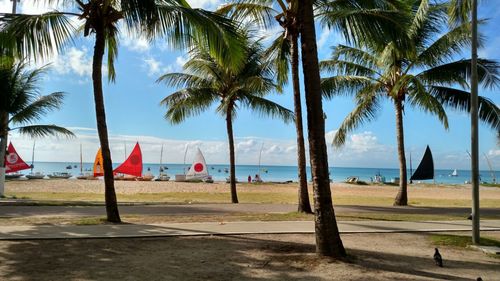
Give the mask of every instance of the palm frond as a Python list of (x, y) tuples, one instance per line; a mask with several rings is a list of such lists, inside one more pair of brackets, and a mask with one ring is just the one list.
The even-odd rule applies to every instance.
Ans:
[[(437, 87), (435, 86), (431, 88), (431, 94), (442, 104), (446, 107), (460, 111), (465, 112), (470, 112), (470, 93), (465, 91), (460, 90), (446, 87)], [(480, 120), (490, 126), (493, 130), (500, 131), (500, 110), (496, 104), (488, 99), (484, 97), (479, 96), (478, 99), (479, 108), (478, 112)]]
[(437, 116), (440, 121), (447, 130), (449, 125), (447, 116), (442, 104), (433, 95), (429, 94), (425, 87), (417, 78), (413, 78), (410, 82), (410, 86), (408, 88), (407, 101), (410, 105), (423, 111)]
[(183, 49), (189, 48), (197, 44), (203, 44), (207, 46), (210, 53), (218, 62), (225, 62), (232, 67), (239, 67), (243, 64), (244, 52), (244, 41), (234, 23), (222, 15), (200, 9), (194, 9), (189, 6), (186, 1), (178, 0), (157, 0), (159, 1), (156, 7), (157, 19), (153, 23), (143, 22), (137, 24), (138, 19), (125, 16), (129, 32), (139, 32), (143, 30), (137, 30), (137, 26), (143, 27), (147, 27), (147, 35), (151, 38), (155, 38), (159, 36), (164, 36), (168, 43), (175, 47)]
[[(430, 45), (422, 50), (415, 62), (416, 66), (423, 66), (432, 67), (444, 63), (453, 59), (457, 55), (461, 54), (464, 48), (470, 47), (471, 41), (470, 35), (471, 33), (471, 26), (470, 22), (467, 22), (455, 27), (441, 36)], [(480, 46), (484, 43), (484, 38), (480, 36), (478, 42)], [(484, 23), (484, 21), (480, 21), (480, 23)]]
[(285, 123), (294, 122), (294, 112), (276, 103), (261, 97), (250, 94), (240, 96), (240, 101), (242, 105), (249, 108), (258, 113), (262, 116), (269, 116), (273, 118), (282, 119)]
[(174, 124), (180, 123), (189, 117), (195, 116), (200, 114), (207, 109), (217, 100), (218, 96), (211, 88), (188, 88), (175, 92), (163, 99), (160, 104), (166, 107), (167, 111), (164, 118)]
[(449, 4), (448, 15), (449, 13), (449, 21), (451, 25), (456, 25), (460, 24), (469, 20), (470, 16), (470, 12), (472, 9), (472, 1), (470, 0), (451, 0)]
[(64, 92), (56, 92), (49, 95), (41, 96), (35, 101), (31, 103), (17, 112), (10, 118), (9, 123), (12, 122), (15, 124), (24, 124), (35, 121), (40, 119), (44, 116), (49, 112), (60, 108), (62, 104), (64, 97)]
[(333, 141), (333, 145), (336, 147), (340, 147), (345, 144), (347, 134), (363, 124), (367, 122), (371, 121), (375, 118), (377, 113), (380, 109), (380, 105), (379, 98), (376, 94), (372, 92), (372, 94), (367, 94), (357, 95), (361, 97), (357, 101), (355, 109), (346, 117), (340, 126), (335, 135)]
[[(457, 82), (462, 88), (468, 88), (468, 81), (470, 81), (471, 69), (471, 59), (466, 59), (438, 66), (424, 71), (417, 75), (418, 79), (425, 81), (426, 84), (431, 85), (444, 85), (451, 86)], [(478, 80), (485, 88), (494, 89), (500, 85), (500, 64), (496, 61), (484, 59), (478, 59)]]
[(31, 58), (36, 61), (42, 59), (52, 56), (55, 52), (63, 50), (67, 44), (72, 41), (75, 30), (70, 20), (66, 14), (55, 11), (38, 15), (29, 15), (19, 14), (13, 15), (7, 14), (0, 15), (0, 21), (4, 21), (3, 27), (3, 31), (11, 35), (16, 41), (16, 51), (21, 58)]
[(41, 137), (39, 138), (50, 136), (62, 136), (70, 138), (75, 137), (74, 133), (67, 129), (59, 126), (53, 125), (30, 125), (27, 126), (12, 128), (11, 131), (16, 130), (22, 135), (26, 135), (34, 138)]
[(370, 85), (375, 81), (367, 77), (361, 76), (354, 76), (334, 76), (321, 79), (321, 86), (322, 94), (325, 98), (330, 99), (336, 96), (347, 95), (351, 95), (365, 88)]
[(272, 26), (277, 23), (274, 16), (280, 13), (272, 7), (274, 0), (238, 0), (231, 3), (224, 4), (217, 8), (216, 12), (227, 16), (237, 22), (241, 22), (250, 20), (255, 23), (264, 28), (268, 28)]

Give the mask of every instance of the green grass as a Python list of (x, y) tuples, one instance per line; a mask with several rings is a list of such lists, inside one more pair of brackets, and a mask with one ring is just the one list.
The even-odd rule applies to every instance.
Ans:
[[(465, 248), (473, 244), (470, 236), (453, 235), (445, 234), (434, 234), (429, 236), (431, 240), (435, 245), (444, 246), (448, 246), (461, 247)], [(481, 237), (480, 240), (480, 244), (484, 246), (493, 246), (500, 247), (500, 241), (493, 238)]]
[(83, 218), (74, 219), (73, 224), (78, 225), (96, 225), (105, 224), (107, 221), (105, 217), (87, 217)]

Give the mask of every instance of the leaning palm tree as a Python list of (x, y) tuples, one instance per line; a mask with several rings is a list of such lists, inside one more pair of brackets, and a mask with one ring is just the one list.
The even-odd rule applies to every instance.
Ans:
[(58, 136), (74, 136), (72, 132), (62, 127), (54, 125), (45, 125), (33, 124), (49, 112), (60, 108), (65, 94), (61, 92), (52, 93), (48, 95), (41, 95), (39, 85), (43, 76), (47, 71), (46, 67), (39, 68), (32, 70), (26, 70), (26, 62), (19, 62), (15, 63), (10, 59), (2, 58), (0, 64), (0, 163), (0, 195), (3, 195), (4, 190), (5, 170), (5, 155), (7, 147), (9, 132), (18, 131), (21, 135), (25, 135), (33, 137)]
[(210, 52), (217, 60), (224, 61), (232, 67), (238, 66), (241, 62), (242, 55), (240, 42), (237, 34), (231, 23), (221, 16), (204, 10), (191, 8), (187, 2), (183, 0), (66, 0), (37, 0), (40, 2), (61, 3), (67, 6), (72, 4), (73, 9), (63, 12), (55, 11), (40, 15), (22, 15), (0, 14), (0, 18), (5, 22), (5, 30), (20, 40), (16, 48), (27, 56), (37, 57), (50, 55), (55, 49), (61, 48), (67, 39), (75, 35), (74, 30), (68, 18), (75, 17), (80, 25), (77, 29), (83, 31), (84, 37), (95, 36), (92, 70), (92, 75), (97, 126), (103, 160), (107, 220), (111, 222), (120, 222), (114, 183), (105, 112), (102, 82), (102, 68), (104, 55), (107, 51), (108, 78), (110, 82), (115, 82), (114, 62), (118, 53), (118, 33), (121, 26), (130, 34), (139, 35), (152, 39), (162, 36), (166, 36), (168, 41), (176, 47), (186, 47), (201, 39), (209, 42), (208, 48)]
[[(330, 98), (336, 95), (353, 94), (356, 102), (356, 107), (345, 119), (335, 135), (334, 144), (339, 147), (345, 142), (346, 134), (364, 123), (374, 119), (383, 99), (387, 98), (394, 104), (396, 115), (396, 129), (400, 174), (400, 188), (394, 203), (396, 205), (407, 205), (407, 174), (404, 144), (403, 113), (405, 106), (411, 106), (437, 116), (444, 126), (448, 129), (448, 121), (444, 107), (465, 111), (470, 111), (470, 93), (466, 91), (468, 87), (467, 79), (470, 74), (470, 60), (465, 59), (453, 61), (453, 57), (461, 53), (461, 48), (470, 44), (471, 23), (463, 23), (443, 33), (442, 26), (446, 25), (446, 6), (430, 4), (426, 1), (409, 0), (413, 7), (411, 15), (412, 24), (407, 28), (407, 32), (401, 35), (401, 40), (411, 42), (414, 47), (402, 49), (391, 43), (382, 48), (355, 47), (340, 45), (335, 48), (331, 59), (321, 62), (321, 70), (335, 74), (322, 80), (322, 90), (325, 97)], [(499, 64), (494, 61), (483, 59), (479, 61), (480, 71), (480, 80), (485, 87), (493, 88), (499, 85)], [(483, 96), (479, 101), (480, 106), (479, 117), (494, 129), (500, 129), (499, 109), (495, 104)], [(454, 88), (459, 85), (462, 89)]]
[(305, 148), (303, 126), (299, 71), (298, 33), (297, 1), (270, 0), (240, 0), (222, 5), (216, 12), (229, 15), (234, 21), (253, 20), (262, 27), (267, 28), (272, 28), (273, 24), (279, 24), (283, 29), (274, 40), (267, 52), (274, 62), (275, 70), (277, 74), (277, 80), (280, 85), (285, 85), (288, 81), (289, 68), (291, 67), (295, 123), (296, 130), (297, 152), (298, 179), (299, 183), (298, 198), (298, 212), (312, 213), (309, 197), (307, 180)]
[(261, 114), (281, 118), (286, 122), (293, 120), (293, 113), (287, 109), (265, 98), (266, 95), (279, 87), (273, 81), (273, 73), (271, 64), (264, 59), (263, 49), (259, 42), (250, 43), (246, 51), (245, 64), (238, 69), (231, 68), (216, 61), (206, 50), (205, 46), (199, 45), (190, 51), (190, 59), (184, 64), (184, 73), (169, 73), (159, 77), (158, 82), (163, 82), (172, 87), (184, 87), (183, 89), (175, 92), (163, 99), (161, 104), (167, 108), (165, 118), (174, 124), (180, 123), (189, 117), (199, 114), (214, 104), (217, 104), (216, 112), (226, 119), (229, 147), (231, 203), (238, 203), (235, 170), (235, 155), (233, 129), (233, 122), (239, 108), (248, 108)]

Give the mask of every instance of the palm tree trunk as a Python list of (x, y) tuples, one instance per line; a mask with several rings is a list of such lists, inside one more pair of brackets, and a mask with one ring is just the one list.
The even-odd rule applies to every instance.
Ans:
[(313, 10), (312, 0), (299, 1), (301, 32), (302, 60), (306, 98), (307, 112), (308, 138), (309, 142), (310, 158), (313, 182), (315, 223), (316, 251), (319, 255), (335, 257), (337, 258), (347, 256), (340, 237), (333, 207), (329, 179), (327, 152), (325, 138), (325, 128), (320, 85), (320, 79)]
[(395, 101), (396, 119), (396, 129), (398, 149), (398, 153), (400, 168), (400, 184), (399, 182), (400, 187), (399, 191), (395, 199), (394, 205), (399, 206), (405, 206), (408, 204), (407, 193), (407, 174), (405, 153), (404, 142), (403, 122), (403, 118), (402, 101), (399, 99)]
[(296, 32), (292, 32), (290, 40), (291, 50), (291, 58), (292, 78), (294, 102), (294, 110), (297, 139), (297, 155), (299, 187), (298, 198), (298, 212), (308, 213), (312, 213), (309, 197), (307, 182), (305, 148), (303, 132), (302, 110), (301, 105), (301, 97), (299, 75), (299, 65), (298, 42), (298, 35)]
[(228, 108), (226, 118), (226, 122), (228, 137), (229, 146), (230, 166), (230, 180), (231, 202), (234, 203), (239, 203), (237, 195), (236, 185), (235, 166), (235, 159), (234, 140), (232, 122), (232, 118), (231, 113), (232, 109), (229, 105)]
[(105, 43), (104, 30), (102, 28), (96, 30), (96, 40), (94, 50), (92, 70), (92, 75), (94, 92), (95, 108), (96, 112), (97, 128), (100, 141), (101, 149), (103, 160), (103, 164), (105, 187), (105, 198), (107, 218), (108, 221), (117, 223), (121, 221), (119, 214), (116, 195), (114, 185), (112, 162), (110, 153), (106, 120), (102, 84), (102, 62), (104, 53)]
[(2, 112), (0, 115), (0, 139), (1, 137), (0, 144), (0, 196), (4, 196), (5, 187), (4, 189), (5, 183), (5, 157), (7, 148), (8, 134), (8, 124), (9, 114), (6, 112)]

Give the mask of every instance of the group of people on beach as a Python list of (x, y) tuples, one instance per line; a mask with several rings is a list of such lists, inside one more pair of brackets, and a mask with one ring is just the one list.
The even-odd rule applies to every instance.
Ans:
[[(253, 182), (262, 182), (262, 179), (261, 179), (259, 174), (256, 174), (254, 177)], [(248, 175), (248, 183), (252, 183), (252, 179), (251, 175)]]

